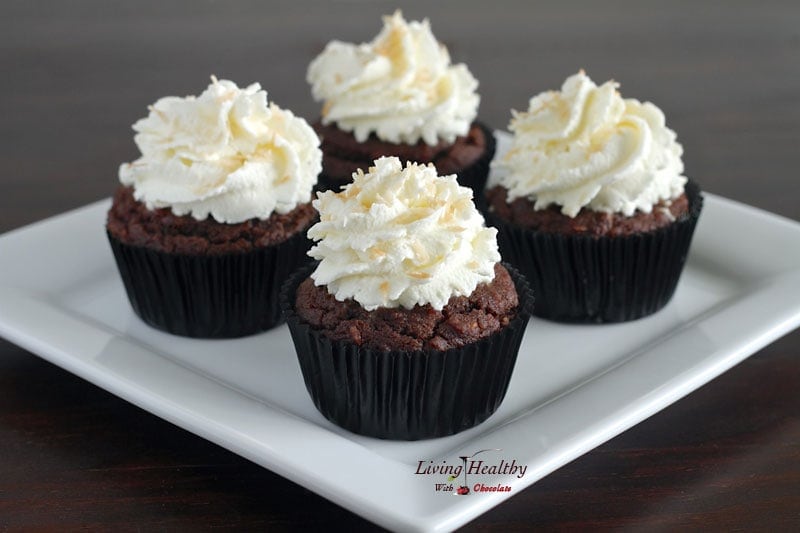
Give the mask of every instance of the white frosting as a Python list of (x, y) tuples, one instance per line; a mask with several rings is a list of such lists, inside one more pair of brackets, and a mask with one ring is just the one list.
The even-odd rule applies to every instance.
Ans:
[(394, 143), (416, 144), (420, 139), (433, 146), (441, 139), (452, 144), (457, 136), (466, 134), (477, 113), (480, 98), (476, 92), (478, 83), (464, 64), (451, 65), (447, 49), (437, 41), (431, 32), (428, 20), (407, 23), (398, 10), (392, 17), (384, 17), (384, 28), (372, 42), (358, 45), (336, 41), (330, 42), (322, 53), (310, 64), (307, 75), (315, 100), (325, 101), (322, 114), (322, 124), (336, 123), (340, 129), (352, 132), (359, 142), (364, 142), (372, 132), (381, 140)]
[(622, 98), (617, 89), (619, 84), (610, 81), (598, 86), (581, 71), (566, 80), (560, 91), (545, 92), (531, 98), (528, 112), (514, 112), (509, 128), (514, 134), (511, 149), (492, 163), (497, 171), (490, 177), (488, 188), (502, 184), (509, 192), (509, 201), (523, 196), (535, 201), (535, 209), (543, 209), (552, 204), (560, 205), (564, 214), (574, 217), (583, 206), (595, 211), (622, 213), (630, 217), (637, 209), (648, 214), (659, 201), (673, 199), (682, 195), (687, 178), (683, 176), (682, 147), (676, 140), (675, 132), (666, 127), (663, 112), (652, 103)]
[(321, 153), (317, 136), (306, 121), (273, 104), (267, 104), (267, 95), (257, 82), (241, 90), (234, 82), (212, 78), (212, 84), (198, 97), (164, 97), (151, 106), (149, 116), (134, 123), (135, 141), (142, 155), (137, 161), (119, 166), (119, 176), (121, 183), (134, 187), (134, 196), (150, 209), (168, 207), (178, 216), (190, 214), (199, 221), (210, 216), (221, 223), (237, 223), (253, 218), (266, 219), (274, 212), (284, 214), (311, 200), (311, 191), (321, 170)]
[(381, 157), (366, 175), (360, 170), (353, 174), (353, 181), (337, 193), (330, 191), (319, 193), (313, 204), (320, 213), (320, 221), (309, 229), (308, 236), (318, 242), (308, 254), (321, 261), (312, 275), (316, 285), (323, 285), (340, 301), (353, 298), (369, 311), (382, 307), (411, 307), (429, 304), (440, 311), (451, 297), (470, 295), (480, 283), (494, 279), (494, 265), (500, 260), (495, 229), (485, 227), (483, 218), (473, 205), (471, 189), (458, 185), (455, 175), (438, 177), (434, 166), (408, 163), (405, 169), (397, 157)]

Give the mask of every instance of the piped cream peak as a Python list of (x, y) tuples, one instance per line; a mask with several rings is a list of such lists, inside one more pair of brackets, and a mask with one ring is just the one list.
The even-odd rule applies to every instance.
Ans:
[(616, 81), (608, 81), (598, 87), (582, 70), (566, 80), (560, 91), (548, 91), (531, 98), (527, 112), (513, 111), (509, 128), (514, 134), (510, 149), (504, 154), (498, 154), (493, 164), (495, 171), (489, 181), (488, 187), (499, 185), (507, 188), (509, 201), (522, 196), (533, 200), (537, 210), (556, 204), (567, 216), (574, 216), (584, 207), (595, 211), (620, 213), (630, 216), (637, 210), (648, 213), (659, 202), (676, 198), (682, 194), (687, 180), (683, 174), (682, 147), (676, 140), (676, 133), (666, 126), (663, 112), (651, 103), (621, 98)]
[(353, 181), (339, 192), (327, 191), (319, 194), (313, 205), (320, 213), (320, 222), (311, 227), (307, 235), (318, 243), (308, 254), (321, 261), (312, 276), (317, 285), (323, 285), (340, 301), (353, 298), (368, 310), (384, 307), (406, 307), (429, 304), (440, 311), (451, 297), (470, 295), (479, 284), (494, 279), (494, 265), (500, 260), (495, 229), (485, 227), (483, 218), (474, 206), (470, 189), (459, 186), (454, 175), (439, 177), (434, 166), (409, 163), (404, 167), (397, 157), (382, 157), (365, 173), (360, 171), (353, 173)]
[(346, 131), (351, 131), (360, 143), (373, 134), (386, 142), (414, 144), (421, 140), (430, 145), (435, 145), (441, 140), (452, 143), (459, 135), (465, 135), (476, 116), (480, 99), (476, 91), (478, 83), (464, 64), (452, 65), (448, 51), (433, 35), (428, 20), (407, 22), (399, 10), (392, 15), (383, 17), (384, 28), (371, 42), (359, 44), (332, 41), (309, 66), (307, 76), (315, 100), (323, 101), (322, 118), (323, 124), (334, 124)]
[(267, 219), (273, 212), (287, 213), (300, 204), (311, 201), (311, 191), (321, 170), (321, 154), (318, 137), (304, 120), (273, 104), (267, 104), (267, 93), (256, 83), (241, 89), (231, 81), (218, 79), (212, 75), (210, 86), (199, 96), (165, 97), (148, 107), (149, 115), (134, 124), (135, 142), (143, 155), (133, 163), (120, 165), (119, 177), (123, 185), (133, 186), (135, 198), (151, 209), (169, 207), (177, 216), (189, 214), (200, 221), (209, 216), (222, 223), (238, 223), (252, 218)]

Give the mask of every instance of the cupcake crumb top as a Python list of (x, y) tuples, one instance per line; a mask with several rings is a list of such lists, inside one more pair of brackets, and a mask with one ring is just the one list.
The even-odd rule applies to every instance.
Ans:
[(312, 279), (308, 278), (299, 285), (296, 297), (295, 308), (299, 316), (307, 323), (334, 341), (347, 341), (367, 348), (381, 350), (435, 350), (442, 351), (467, 345), (500, 331), (517, 315), (519, 299), (513, 280), (506, 269), (499, 263), (495, 265), (495, 276), (491, 282), (479, 285), (469, 296), (453, 296), (442, 310), (435, 310), (429, 305), (417, 306), (410, 310), (399, 308), (382, 308), (372, 311), (367, 311), (353, 300), (340, 302), (323, 287), (315, 286)]

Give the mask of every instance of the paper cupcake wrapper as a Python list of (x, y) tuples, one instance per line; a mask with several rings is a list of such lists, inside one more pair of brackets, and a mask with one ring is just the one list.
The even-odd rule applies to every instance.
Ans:
[[(485, 151), (480, 158), (475, 161), (469, 166), (457, 172), (457, 180), (461, 185), (469, 187), (474, 191), (476, 200), (481, 195), (487, 181), (491, 160), (493, 159), (496, 149), (496, 140), (492, 131), (482, 123), (478, 122), (476, 124), (480, 127), (484, 134), (486, 141)], [(350, 179), (345, 180), (337, 179), (327, 175), (323, 172), (319, 175), (316, 190), (318, 191), (333, 190), (338, 192), (341, 186), (345, 185), (351, 181)], [(390, 156), (394, 154), (384, 154)], [(421, 161), (417, 163), (425, 163)]]
[(474, 192), (475, 199), (480, 197), (486, 184), (490, 168), (490, 164), (494, 156), (496, 149), (496, 141), (493, 131), (482, 123), (478, 122), (477, 124), (483, 132), (486, 140), (486, 149), (480, 158), (464, 169), (457, 173), (457, 181), (463, 186), (471, 188)]
[(294, 310), (296, 290), (299, 284), (310, 275), (316, 265), (311, 265), (300, 270), (285, 283), (281, 296), (281, 302), (295, 346), (306, 387), (316, 407), (329, 421), (355, 433), (384, 439), (413, 440), (445, 436), (465, 430), (482, 422), (496, 410), (504, 398), (533, 305), (533, 296), (525, 278), (511, 267), (505, 264), (514, 281), (520, 300), (517, 316), (501, 331), (464, 347), (442, 351), (382, 351), (362, 347), (350, 342), (332, 340), (302, 321)]
[(690, 181), (685, 188), (689, 203), (689, 215), (675, 222), (656, 230), (623, 237), (595, 237), (557, 234), (525, 229), (503, 220), (493, 213), (485, 211), (487, 224), (498, 228), (498, 242), (503, 259), (514, 265), (527, 277), (537, 297), (536, 316), (563, 322), (619, 322), (633, 320), (652, 314), (666, 305), (672, 297), (683, 269), (703, 203), (699, 187)]
[(133, 310), (146, 323), (156, 328), (176, 335), (207, 338), (234, 338), (259, 332), (280, 324), (283, 320), (279, 301), (280, 287), (293, 271), (310, 260), (306, 254), (311, 245), (303, 230), (281, 243), (247, 252), (212, 255), (196, 255), (169, 253), (124, 243), (107, 233), (120, 274)]

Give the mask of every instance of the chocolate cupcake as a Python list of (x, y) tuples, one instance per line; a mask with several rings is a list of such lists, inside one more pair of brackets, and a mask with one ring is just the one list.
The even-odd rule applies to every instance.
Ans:
[(501, 255), (526, 275), (537, 295), (536, 315), (555, 320), (571, 322), (616, 322), (636, 319), (657, 312), (671, 299), (682, 271), (702, 205), (702, 197), (698, 186), (683, 176), (682, 149), (673, 131), (666, 127), (663, 113), (652, 103), (622, 98), (612, 80), (598, 87), (582, 71), (566, 80), (560, 91), (545, 92), (531, 99), (527, 113), (515, 112), (509, 128), (514, 134), (510, 149), (496, 158), (486, 192), (487, 222), (497, 227)]
[(196, 337), (237, 337), (265, 330), (282, 321), (278, 289), (292, 271), (308, 261), (306, 254), (311, 244), (304, 232), (318, 218), (309, 200), (322, 165), (319, 140), (304, 120), (267, 102), (266, 94), (257, 83), (241, 90), (233, 82), (212, 78), (212, 84), (198, 97), (165, 97), (150, 106), (150, 115), (134, 124), (135, 140), (142, 154), (138, 160), (121, 165), (119, 175), (121, 183), (107, 217), (107, 234), (133, 310), (142, 320), (154, 327), (175, 334)]
[(505, 395), (533, 302), (526, 280), (512, 268), (500, 264), (495, 229), (486, 228), (472, 201), (472, 191), (457, 184), (455, 176), (438, 177), (435, 167), (409, 163), (405, 168), (397, 157), (377, 159), (367, 175), (359, 170), (341, 192), (319, 193), (313, 205), (320, 211), (320, 220), (308, 233), (318, 244), (308, 253), (320, 262), (301, 270), (286, 283), (281, 298), (307, 388), (317, 408), (326, 418), (352, 432), (381, 438), (411, 440), (443, 436), (459, 432), (482, 422), (496, 410)]
[(451, 65), (447, 49), (434, 38), (428, 20), (406, 22), (399, 11), (390, 17), (384, 17), (384, 27), (372, 42), (358, 45), (333, 40), (310, 65), (307, 76), (315, 100), (324, 101), (321, 121), (314, 126), (322, 141), (323, 170), (319, 187), (337, 189), (350, 181), (353, 171), (369, 167), (379, 156), (398, 156), (401, 160), (435, 164), (441, 174), (457, 174), (459, 183), (479, 192), (483, 189), (495, 148), (495, 140), (491, 131), (475, 120), (480, 99), (476, 91), (478, 83), (464, 64)]

